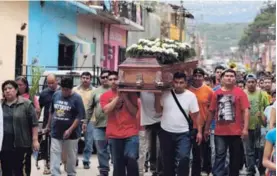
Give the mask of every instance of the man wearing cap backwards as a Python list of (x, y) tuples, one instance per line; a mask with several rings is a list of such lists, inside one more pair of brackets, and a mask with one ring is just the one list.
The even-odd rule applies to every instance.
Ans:
[[(201, 121), (200, 122), (201, 127), (204, 127), (204, 125), (207, 119), (208, 109), (211, 98), (213, 93), (212, 89), (208, 86), (204, 84), (204, 77), (205, 73), (203, 69), (199, 68), (195, 68), (193, 72), (193, 78), (192, 83), (189, 87), (189, 90), (195, 94), (196, 95), (199, 107), (200, 117)], [(193, 155), (192, 168), (192, 176), (200, 176), (201, 171), (202, 169), (203, 173), (201, 175), (208, 175), (211, 171), (211, 153), (210, 142), (209, 138), (203, 141), (201, 145), (199, 146), (196, 142), (195, 136), (194, 135), (192, 150)], [(194, 125), (195, 134), (197, 134), (197, 123), (195, 119), (194, 120)], [(201, 163), (203, 163), (202, 168), (201, 167)]]
[(226, 69), (221, 75), (222, 87), (215, 92), (212, 97), (210, 107), (210, 112), (205, 125), (205, 139), (207, 139), (209, 135), (210, 126), (212, 118), (215, 118), (216, 122), (215, 129), (215, 148), (216, 154), (215, 161), (212, 172), (214, 176), (223, 176), (225, 171), (225, 162), (227, 150), (229, 148), (230, 157), (229, 172), (229, 176), (238, 176), (241, 164), (241, 163), (237, 161), (237, 156), (241, 156), (243, 152), (241, 149), (241, 139), (245, 139), (248, 134), (249, 112), (249, 102), (247, 96), (243, 90), (235, 86), (236, 84), (236, 72), (231, 69)]
[[(261, 128), (262, 125), (266, 126), (266, 120), (264, 116), (262, 114), (263, 111), (269, 104), (268, 98), (266, 92), (265, 92), (261, 90), (257, 90), (257, 79), (255, 75), (251, 74), (250, 74), (246, 76), (246, 88), (245, 93), (247, 94), (250, 104), (250, 117), (248, 131), (248, 135), (250, 136), (243, 141), (245, 150), (246, 157), (247, 171), (249, 176), (251, 176), (255, 175), (256, 156), (255, 154), (260, 151), (259, 150), (260, 146)], [(259, 161), (260, 165), (261, 167), (261, 163)], [(261, 174), (259, 175), (263, 174), (265, 173), (259, 173)]]

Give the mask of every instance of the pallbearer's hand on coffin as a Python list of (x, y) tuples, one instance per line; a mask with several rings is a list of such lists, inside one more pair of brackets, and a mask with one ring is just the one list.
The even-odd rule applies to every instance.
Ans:
[(121, 97), (123, 96), (119, 96), (115, 107), (117, 109), (121, 109), (123, 105), (124, 101), (125, 100)]

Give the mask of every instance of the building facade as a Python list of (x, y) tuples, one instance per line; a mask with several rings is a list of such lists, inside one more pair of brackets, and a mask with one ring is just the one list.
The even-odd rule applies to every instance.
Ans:
[(28, 58), (28, 65), (31, 65), (33, 60), (36, 59), (39, 61), (39, 65), (51, 67), (46, 69), (57, 69), (60, 65), (60, 67), (65, 67), (76, 66), (78, 62), (78, 50), (80, 50), (80, 45), (89, 45), (93, 41), (86, 41), (78, 36), (78, 18), (77, 18), (79, 14), (88, 13), (80, 7), (78, 7), (74, 2), (66, 1), (30, 1), (29, 4), (29, 34), (31, 34), (29, 40), (28, 49), (29, 47)]
[(5, 80), (10, 79), (14, 79), (15, 77), (23, 72), (22, 65), (26, 63), (28, 52), (28, 42), (29, 38), (28, 31), (29, 26), (28, 21), (28, 15), (29, 11), (28, 2), (22, 1), (0, 1), (0, 13), (1, 31), (0, 36), (1, 40), (0, 45), (0, 84)]

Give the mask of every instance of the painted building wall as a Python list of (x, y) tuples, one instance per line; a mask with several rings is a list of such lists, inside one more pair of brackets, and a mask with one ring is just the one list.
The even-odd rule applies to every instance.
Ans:
[[(78, 49), (77, 54), (77, 66), (80, 67), (86, 67), (101, 66), (101, 56), (103, 55), (103, 51), (104, 42), (103, 44), (104, 38), (104, 26), (100, 22), (93, 20), (86, 15), (78, 15), (77, 20), (77, 35), (89, 42), (91, 42), (94, 46), (89, 48), (88, 46), (83, 46), (82, 45), (83, 49)], [(90, 54), (89, 54), (87, 58), (84, 58), (84, 54), (88, 53), (93, 52), (94, 56)], [(97, 43), (93, 43), (93, 38), (95, 38)], [(93, 47), (95, 51), (91, 51), (93, 50)], [(91, 49), (90, 51), (88, 50)]]
[(161, 23), (161, 20), (159, 16), (153, 13), (147, 13), (145, 10), (144, 13), (144, 29), (146, 29), (142, 32), (133, 32), (129, 31), (128, 34), (128, 40), (127, 45), (129, 46), (133, 44), (138, 42), (139, 39), (146, 38), (159, 38), (161, 33), (160, 27)]
[[(5, 80), (10, 79), (14, 79), (15, 75), (15, 67), (16, 45), (16, 35), (24, 36), (23, 64), (25, 64), (26, 59), (28, 51), (27, 49), (28, 41), (28, 27), (29, 29), (28, 16), (29, 10), (28, 6), (28, 2), (22, 1), (0, 1), (0, 20), (1, 24), (0, 41), (0, 84)], [(28, 24), (24, 30), (20, 30), (23, 23)]]
[(119, 52), (119, 47), (121, 47), (126, 48), (127, 40), (127, 31), (117, 27), (111, 25), (106, 25), (105, 27), (104, 40), (104, 44), (111, 45), (113, 48), (114, 46), (113, 52), (113, 56), (111, 59), (107, 58), (107, 47), (104, 47), (104, 55), (106, 56), (104, 61), (102, 62), (102, 66), (109, 69), (113, 70), (117, 70), (118, 68), (119, 56), (118, 58)]
[(29, 1), (29, 33), (30, 33), (28, 46), (29, 50), (28, 55), (28, 64), (31, 64), (33, 58), (37, 58), (39, 61), (39, 65), (46, 66), (58, 66), (58, 56), (59, 40), (59, 36), (61, 33), (66, 34), (77, 35), (77, 19), (76, 12), (77, 8), (73, 8), (68, 2), (56, 1), (53, 2), (49, 1), (43, 1), (45, 5), (41, 6), (40, 1)]
[[(180, 38), (180, 28), (173, 24), (170, 24), (170, 39), (175, 40), (179, 40)], [(184, 29), (182, 32), (182, 41), (184, 41), (185, 40)]]

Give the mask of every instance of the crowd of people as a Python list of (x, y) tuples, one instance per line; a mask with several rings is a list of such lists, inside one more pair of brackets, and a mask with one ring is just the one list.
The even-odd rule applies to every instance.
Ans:
[(246, 175), (254, 176), (257, 168), (260, 175), (276, 175), (275, 155), (276, 129), (275, 80), (271, 73), (255, 74), (241, 74), (232, 69), (217, 65), (213, 75), (209, 75), (201, 68), (194, 69), (191, 77), (181, 72), (176, 72), (173, 77), (173, 89), (159, 93), (147, 92), (118, 92), (118, 73), (114, 71), (103, 70), (100, 76), (101, 85), (96, 88), (91, 85), (92, 74), (84, 71), (80, 77), (82, 83), (74, 88), (72, 77), (64, 76), (59, 83), (54, 73), (47, 76), (47, 88), (40, 93), (39, 98), (30, 95), (28, 81), (25, 77), (19, 77), (15, 80), (7, 80), (2, 85), (3, 98), (0, 114), (0, 125), (2, 129), (0, 145), (1, 149), (0, 155), (2, 176), (22, 176), (31, 174), (31, 158), (33, 151), (40, 151), (38, 120), (43, 112), (43, 123), (42, 128), (50, 134), (51, 140), (50, 152), (46, 150), (41, 151), (51, 158), (45, 162), (44, 175), (61, 176), (60, 166), (62, 163), (68, 176), (75, 176), (78, 159), (78, 142), (83, 132), (85, 137), (85, 146), (83, 154), (83, 169), (90, 169), (90, 159), (93, 149), (93, 142), (96, 147), (98, 162), (99, 176), (109, 176), (111, 162), (113, 166), (113, 176), (142, 176), (149, 169), (153, 176), (203, 176), (211, 174), (215, 176), (239, 176), (245, 166), (247, 171)]

